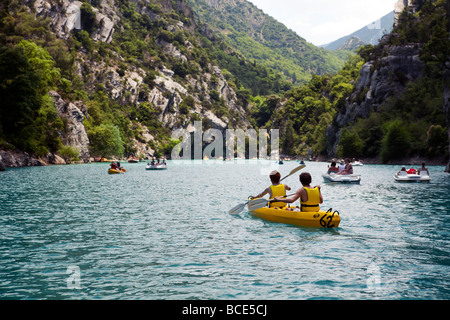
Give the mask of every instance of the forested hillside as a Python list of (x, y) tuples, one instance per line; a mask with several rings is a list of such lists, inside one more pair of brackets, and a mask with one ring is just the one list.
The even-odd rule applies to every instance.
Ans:
[(375, 46), (362, 47), (355, 56), (345, 56), (346, 62), (325, 50), (314, 47), (245, 1), (155, 0), (93, 0), (89, 1), (49, 0), (7, 0), (0, 3), (0, 151), (24, 151), (49, 163), (60, 157), (66, 162), (74, 160), (91, 161), (100, 157), (127, 157), (131, 155), (143, 158), (168, 154), (178, 141), (171, 140), (171, 133), (178, 128), (193, 130), (193, 121), (202, 120), (204, 129), (251, 128), (280, 129), (280, 144), (282, 155), (302, 157), (370, 157), (386, 163), (413, 156), (448, 158), (448, 127), (443, 107), (445, 91), (444, 76), (449, 61), (448, 4), (445, 0), (425, 1), (404, 11), (392, 33)]
[[(213, 0), (186, 0), (192, 7), (199, 23), (205, 23), (215, 31), (230, 45), (256, 65), (266, 66), (294, 84), (303, 84), (311, 79), (312, 75), (323, 75), (335, 73), (342, 68), (349, 55), (349, 51), (330, 51), (319, 48), (309, 43), (287, 27), (263, 12), (246, 0), (225, 0), (221, 1)], [(244, 82), (247, 87), (251, 89), (254, 95), (264, 95), (278, 91), (276, 90), (269, 91), (265, 86), (261, 87), (251, 82), (252, 77), (248, 77)], [(260, 78), (264, 79), (266, 74), (257, 74)], [(221, 66), (228, 69), (227, 63)]]
[(382, 163), (394, 162), (416, 156), (428, 158), (448, 159), (448, 124), (444, 110), (445, 103), (444, 92), (448, 89), (444, 79), (450, 55), (449, 26), (449, 3), (443, 0), (433, 1), (417, 1), (414, 6), (408, 7), (401, 13), (398, 23), (391, 34), (384, 37), (379, 45), (363, 47), (359, 52), (365, 62), (354, 90), (348, 97), (346, 104), (337, 110), (337, 115), (329, 131), (329, 156), (337, 155), (342, 156), (379, 158)]
[(445, 1), (423, 1), (423, 3), (405, 9), (392, 33), (384, 37), (377, 46), (370, 45), (359, 48), (357, 56), (351, 58), (336, 75), (314, 76), (306, 85), (293, 89), (283, 97), (271, 96), (256, 102), (252, 117), (256, 125), (281, 129), (282, 150), (283, 154), (326, 158), (341, 157), (362, 158), (373, 161), (386, 163), (403, 161), (415, 157), (432, 160), (436, 163), (442, 163), (448, 159), (448, 124), (444, 110), (446, 85), (443, 79), (450, 56), (448, 5)]
[[(252, 77), (256, 74), (264, 74), (262, 78), (254, 81), (255, 86), (271, 88), (269, 92), (289, 90), (290, 84), (274, 72), (263, 66), (256, 66), (226, 44), (206, 26), (197, 27), (190, 8), (185, 1), (138, 0), (134, 1), (117, 0), (113, 1), (100, 0), (79, 2), (46, 0), (7, 0), (0, 4), (0, 92), (2, 99), (0, 107), (0, 149), (25, 151), (38, 157), (44, 157), (50, 154), (58, 154), (67, 159), (80, 158), (86, 161), (92, 156), (103, 157), (131, 155), (146, 157), (168, 153), (175, 142), (170, 140), (171, 131), (178, 128), (188, 128), (194, 120), (203, 120), (204, 128), (213, 127), (223, 130), (229, 127), (246, 128), (250, 126), (246, 109), (251, 93), (236, 74)], [(219, 68), (218, 63), (225, 63), (232, 68), (233, 73)]]

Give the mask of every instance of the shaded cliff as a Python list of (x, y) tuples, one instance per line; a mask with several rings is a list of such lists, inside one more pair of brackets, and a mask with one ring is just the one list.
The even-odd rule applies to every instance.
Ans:
[[(353, 91), (347, 98), (345, 105), (339, 109), (334, 121), (327, 129), (327, 153), (329, 157), (344, 156), (378, 158), (385, 163), (401, 161), (409, 157), (419, 157), (433, 159), (442, 159), (448, 156), (448, 138), (445, 111), (442, 102), (448, 94), (448, 85), (444, 80), (445, 62), (450, 51), (447, 4), (443, 1), (420, 1), (405, 7), (401, 14), (397, 14), (396, 25), (392, 33), (383, 37), (378, 45), (365, 47), (360, 50), (360, 54), (366, 61), (361, 70)], [(343, 150), (351, 151), (343, 155)]]

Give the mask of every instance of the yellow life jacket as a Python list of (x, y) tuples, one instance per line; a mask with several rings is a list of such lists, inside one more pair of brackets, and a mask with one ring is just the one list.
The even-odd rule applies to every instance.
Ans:
[(319, 203), (320, 205), (320, 192), (318, 188), (312, 188), (312, 189), (304, 187), (306, 191), (308, 196), (308, 200), (305, 202), (303, 202), (300, 197), (301, 212), (316, 212), (320, 210)]
[[(272, 194), (272, 197), (269, 198), (272, 199), (278, 196), (278, 197), (282, 197), (286, 195), (285, 186), (284, 184), (280, 184), (275, 186), (273, 185), (270, 186)], [(281, 202), (277, 201), (279, 202), (270, 202), (269, 205), (272, 209), (272, 207), (277, 207), (282, 208), (286, 206), (287, 204), (288, 203)]]

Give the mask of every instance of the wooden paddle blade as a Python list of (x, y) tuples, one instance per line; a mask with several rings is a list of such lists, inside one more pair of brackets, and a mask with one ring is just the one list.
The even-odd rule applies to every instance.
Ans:
[(303, 164), (301, 165), (296, 168), (295, 168), (292, 170), (290, 170), (292, 171), (288, 174), (291, 175), (306, 167), (307, 166)]
[(295, 173), (306, 167), (307, 166), (303, 164), (297, 167), (292, 170), (291, 171), (287, 176), (283, 177), (280, 181), (281, 181)]
[(247, 203), (243, 203), (245, 204), (240, 204), (234, 207), (227, 212), (231, 215), (235, 215), (240, 213), (244, 208)]
[(269, 200), (268, 200), (261, 198), (260, 199), (256, 199), (249, 202), (248, 206), (248, 210), (251, 211), (253, 211), (261, 208), (267, 206)]

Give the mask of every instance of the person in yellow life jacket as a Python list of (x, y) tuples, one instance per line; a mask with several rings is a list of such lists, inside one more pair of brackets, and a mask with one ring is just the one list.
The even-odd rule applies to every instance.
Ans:
[[(269, 194), (269, 199), (273, 199), (276, 197), (281, 197), (286, 196), (286, 191), (288, 191), (292, 189), (288, 186), (280, 183), (281, 174), (277, 171), (275, 170), (270, 173), (270, 179), (272, 183), (272, 185), (267, 188), (262, 192), (254, 197), (255, 198), (260, 198), (267, 194)], [(269, 202), (269, 206), (271, 207), (275, 207), (282, 208), (286, 206), (286, 203), (280, 202)]]
[(281, 199), (277, 197), (275, 199), (281, 202), (288, 203), (292, 203), (299, 199), (300, 199), (301, 212), (316, 212), (320, 210), (320, 204), (323, 203), (323, 198), (320, 190), (320, 186), (318, 185), (314, 187), (310, 186), (312, 180), (311, 175), (307, 172), (303, 172), (299, 177), (301, 183), (303, 187), (301, 188), (290, 198)]

